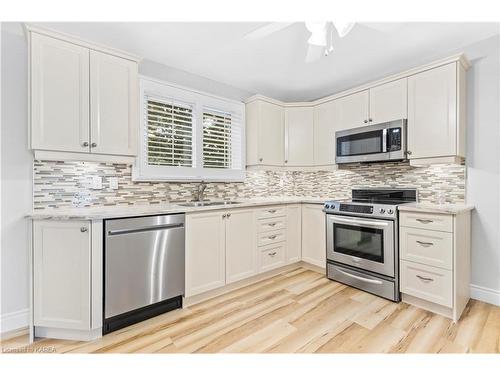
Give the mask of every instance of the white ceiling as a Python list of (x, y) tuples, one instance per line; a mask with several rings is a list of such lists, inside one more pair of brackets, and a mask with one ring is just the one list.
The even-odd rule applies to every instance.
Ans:
[(378, 25), (358, 23), (345, 38), (335, 38), (333, 51), (329, 56), (310, 64), (305, 63), (308, 34), (303, 23), (296, 23), (274, 34), (259, 40), (251, 41), (243, 39), (244, 35), (265, 23), (225, 23), (221, 22), (165, 23), (49, 23), (39, 24), (47, 27), (137, 54), (146, 59), (230, 85), (240, 89), (287, 101), (311, 100), (344, 90), (359, 84), (427, 62), (475, 42), (499, 33), (499, 23), (411, 23), (385, 24), (391, 31), (381, 32), (369, 27)]

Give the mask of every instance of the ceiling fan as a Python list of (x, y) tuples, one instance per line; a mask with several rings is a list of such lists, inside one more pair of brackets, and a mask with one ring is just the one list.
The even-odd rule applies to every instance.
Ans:
[[(353, 28), (357, 24), (353, 22), (338, 21), (312, 22), (305, 22), (305, 27), (311, 34), (308, 40), (308, 49), (305, 61), (308, 63), (319, 60), (323, 56), (328, 56), (333, 50), (333, 39), (335, 31), (340, 38), (345, 37)], [(245, 40), (255, 40), (263, 38), (280, 31), (294, 24), (295, 23), (285, 23), (273, 22), (258, 28), (245, 35)], [(374, 29), (378, 31), (386, 31), (395, 29), (395, 24), (368, 24), (364, 23), (363, 25)]]

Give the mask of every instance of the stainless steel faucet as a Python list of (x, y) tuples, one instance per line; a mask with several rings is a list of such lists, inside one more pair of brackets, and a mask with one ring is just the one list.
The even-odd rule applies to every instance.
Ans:
[(194, 196), (195, 194), (195, 201), (203, 201), (204, 199), (204, 192), (207, 186), (207, 184), (203, 181), (202, 181), (197, 185), (196, 190)]

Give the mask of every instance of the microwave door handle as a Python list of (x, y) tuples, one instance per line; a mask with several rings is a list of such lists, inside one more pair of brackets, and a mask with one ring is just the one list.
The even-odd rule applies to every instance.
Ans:
[(385, 128), (382, 133), (382, 152), (387, 152), (387, 129)]

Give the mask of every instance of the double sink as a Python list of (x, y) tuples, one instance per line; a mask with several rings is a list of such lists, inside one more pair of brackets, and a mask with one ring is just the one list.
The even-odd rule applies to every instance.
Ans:
[(233, 201), (194, 201), (190, 202), (184, 203), (179, 203), (178, 205), (186, 207), (197, 207), (212, 206), (216, 206), (221, 205), (219, 206), (224, 206), (242, 203), (243, 202)]

